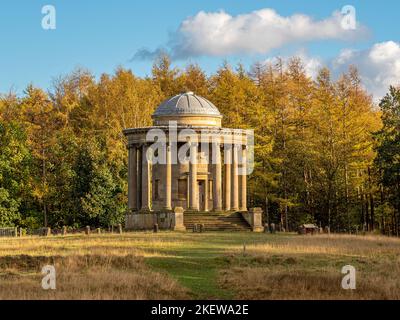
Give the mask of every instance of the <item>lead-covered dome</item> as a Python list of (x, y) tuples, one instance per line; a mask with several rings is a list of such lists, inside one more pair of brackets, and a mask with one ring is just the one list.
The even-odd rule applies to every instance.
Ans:
[(176, 121), (182, 125), (193, 125), (216, 126), (220, 126), (222, 116), (221, 114), (215, 105), (206, 99), (191, 92), (185, 92), (177, 95), (164, 101), (156, 110), (152, 117), (153, 117), (155, 125), (167, 125), (169, 121)]

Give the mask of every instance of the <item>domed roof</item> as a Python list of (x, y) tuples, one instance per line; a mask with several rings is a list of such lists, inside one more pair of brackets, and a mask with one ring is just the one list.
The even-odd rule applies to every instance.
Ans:
[(206, 99), (200, 96), (195, 95), (193, 92), (185, 92), (187, 93), (182, 93), (175, 96), (166, 100), (158, 107), (153, 115), (153, 117), (181, 115), (191, 115), (218, 116), (222, 116), (216, 106)]

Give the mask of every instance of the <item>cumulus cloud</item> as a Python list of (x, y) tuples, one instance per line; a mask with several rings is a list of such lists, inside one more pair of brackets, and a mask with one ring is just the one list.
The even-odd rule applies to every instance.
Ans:
[(356, 50), (346, 49), (341, 51), (337, 58), (333, 59), (331, 63), (331, 68), (337, 73), (345, 71), (349, 65), (353, 65), (358, 68), (362, 81), (367, 90), (373, 94), (375, 99), (379, 99), (385, 95), (390, 85), (399, 86), (400, 84), (400, 43), (392, 41), (388, 41), (386, 42), (377, 43), (370, 48), (363, 50)]
[[(301, 59), (307, 74), (315, 80), (319, 70), (326, 65), (331, 71), (334, 78), (336, 78), (341, 74), (347, 72), (350, 66), (354, 66), (358, 69), (363, 85), (374, 97), (375, 101), (381, 99), (388, 91), (389, 85), (400, 86), (400, 43), (392, 41), (388, 41), (375, 44), (371, 47), (364, 50), (344, 49), (334, 58), (326, 60), (316, 56), (311, 56), (304, 50), (299, 51), (294, 55)], [(274, 63), (276, 58), (270, 58), (265, 60), (265, 64)], [(283, 57), (286, 62), (291, 57)]]
[[(285, 57), (281, 57), (284, 61), (288, 61), (291, 57), (296, 57), (300, 59), (303, 65), (305, 71), (308, 76), (314, 79), (316, 78), (320, 69), (324, 66), (324, 62), (320, 57), (312, 56), (309, 55), (306, 50), (302, 49), (303, 50), (300, 50), (295, 54), (291, 56)], [(274, 58), (268, 58), (262, 62), (266, 65), (272, 64), (273, 65), (277, 63), (278, 62), (277, 57), (272, 57)]]
[[(188, 18), (182, 22), (177, 31), (171, 34), (167, 45), (170, 55), (175, 58), (184, 58), (203, 55), (212, 56), (223, 56), (237, 54), (264, 54), (289, 44), (323, 40), (354, 40), (365, 36), (368, 32), (364, 26), (359, 25), (354, 29), (342, 28), (342, 15), (338, 12), (334, 12), (330, 17), (320, 20), (315, 20), (311, 17), (303, 14), (296, 14), (286, 17), (280, 15), (272, 9), (266, 8), (249, 13), (233, 16), (223, 11), (215, 12), (207, 12), (201, 11), (194, 16)], [(152, 58), (157, 50), (153, 51), (143, 49), (136, 54), (136, 58)]]

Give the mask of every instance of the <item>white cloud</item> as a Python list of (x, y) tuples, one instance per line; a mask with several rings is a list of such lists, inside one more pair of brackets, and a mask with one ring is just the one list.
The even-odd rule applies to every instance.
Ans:
[[(375, 44), (371, 47), (364, 50), (344, 49), (338, 54), (338, 56), (328, 60), (324, 60), (316, 56), (311, 56), (304, 50), (299, 51), (294, 55), (301, 59), (307, 74), (315, 80), (319, 71), (323, 66), (327, 66), (331, 70), (333, 78), (337, 78), (341, 74), (348, 71), (351, 65), (357, 67), (362, 81), (362, 85), (366, 88), (369, 93), (373, 94), (375, 101), (379, 101), (388, 91), (389, 85), (400, 86), (400, 43), (392, 41), (388, 41)], [(275, 62), (275, 58), (269, 58), (264, 61), (266, 64)], [(284, 57), (283, 60), (286, 61), (291, 57)]]
[[(303, 50), (299, 50), (295, 55), (284, 57), (280, 57), (282, 58), (284, 62), (288, 62), (289, 58), (296, 57), (300, 59), (303, 65), (305, 71), (308, 76), (314, 79), (317, 77), (319, 71), (324, 65), (324, 63), (322, 59), (318, 57), (314, 56), (314, 57), (310, 56), (306, 51), (307, 50), (301, 49)], [(262, 62), (266, 65), (272, 64), (273, 65), (277, 63), (277, 57), (272, 57), (274, 58), (268, 58)]]
[[(315, 20), (311, 17), (303, 14), (296, 14), (285, 17), (280, 15), (272, 9), (266, 8), (249, 13), (233, 16), (223, 11), (209, 13), (201, 11), (194, 16), (188, 18), (182, 22), (177, 31), (171, 34), (167, 47), (173, 57), (182, 58), (205, 55), (210, 56), (223, 56), (237, 54), (264, 54), (289, 44), (323, 40), (354, 40), (367, 34), (367, 29), (359, 24), (354, 30), (343, 28), (341, 24), (342, 16), (339, 12), (334, 12), (330, 17), (320, 20)], [(136, 54), (135, 58), (152, 58), (157, 51), (150, 51), (143, 49)]]
[(375, 99), (379, 99), (385, 95), (390, 85), (396, 86), (400, 85), (400, 43), (392, 41), (377, 43), (370, 48), (363, 50), (353, 50), (347, 49), (340, 52), (339, 56), (332, 61), (331, 67), (335, 73), (339, 73), (345, 71), (349, 65), (353, 65), (358, 68), (362, 81), (367, 90), (373, 94)]

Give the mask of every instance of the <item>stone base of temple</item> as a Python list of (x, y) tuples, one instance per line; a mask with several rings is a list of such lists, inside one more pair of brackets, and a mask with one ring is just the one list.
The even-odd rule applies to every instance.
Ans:
[(180, 207), (177, 207), (172, 210), (151, 211), (147, 210), (141, 210), (137, 212), (126, 214), (125, 225), (126, 230), (153, 230), (156, 224), (158, 230), (164, 230), (181, 231), (190, 230), (196, 225), (203, 225), (205, 231), (244, 231), (263, 232), (264, 228), (262, 222), (262, 208), (252, 208), (245, 212), (235, 211), (217, 211), (219, 212), (209, 211), (184, 210)]
[(183, 223), (183, 209), (178, 207), (173, 210), (168, 210), (155, 212), (151, 211), (142, 210), (137, 212), (126, 214), (125, 219), (125, 228), (128, 230), (153, 230), (155, 225), (157, 224), (159, 230), (185, 231), (186, 229)]
[(241, 212), (241, 213), (243, 217), (248, 223), (251, 227), (253, 232), (263, 232), (264, 228), (262, 222), (262, 216), (263, 212), (261, 208), (256, 207), (254, 208), (250, 208), (248, 212)]

